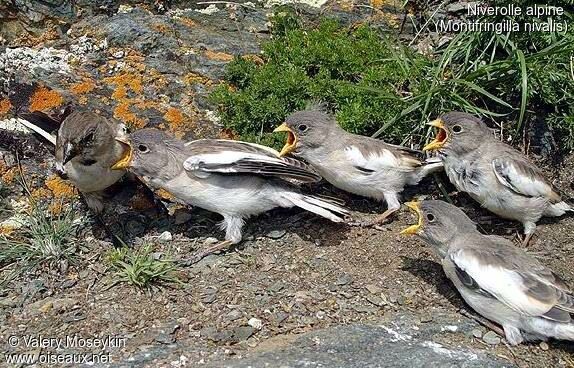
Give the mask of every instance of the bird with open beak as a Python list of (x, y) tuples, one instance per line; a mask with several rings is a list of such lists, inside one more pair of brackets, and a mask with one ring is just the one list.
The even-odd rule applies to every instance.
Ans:
[(78, 189), (82, 193), (88, 207), (98, 214), (104, 210), (103, 191), (118, 181), (125, 174), (124, 170), (111, 170), (110, 166), (123, 156), (123, 146), (114, 138), (126, 136), (126, 126), (113, 119), (108, 119), (93, 112), (67, 109), (60, 121), (41, 112), (33, 112), (20, 115), (22, 123), (37, 134), (50, 144), (55, 146), (56, 168), (60, 175), (70, 180)]
[(466, 192), (484, 207), (501, 217), (519, 221), (524, 225), (525, 236), (522, 245), (527, 245), (535, 230), (537, 221), (543, 216), (560, 216), (569, 211), (574, 211), (573, 207), (562, 200), (560, 195), (556, 192), (540, 170), (521, 153), (510, 146), (496, 139), (492, 131), (478, 118), (466, 113), (458, 112), (449, 112), (428, 124), (437, 128), (436, 138), (422, 149), (426, 151), (436, 151), (444, 164), (446, 174), (458, 190)]
[(329, 219), (335, 222), (342, 222), (347, 210), (329, 200), (301, 193), (295, 183), (317, 182), (321, 178), (304, 163), (293, 159), (281, 158), (273, 149), (255, 144), (231, 140), (203, 139), (186, 143), (156, 129), (143, 129), (130, 134), (127, 139), (117, 138), (125, 147), (124, 156), (113, 165), (113, 169), (127, 169), (140, 177), (152, 187), (165, 190), (182, 202), (221, 214), (223, 218), (221, 226), (225, 233), (225, 241), (217, 244), (202, 254), (210, 253), (240, 242), (242, 238), (242, 230), (245, 218), (262, 213), (277, 207), (299, 207)]
[(442, 201), (428, 200), (419, 202), (410, 202), (406, 204), (417, 216), (417, 223), (403, 230), (401, 234), (416, 235), (432, 247), (440, 259), (446, 276), (450, 279), (468, 305), (484, 317), (502, 326), (507, 341), (514, 346), (524, 341), (553, 339), (574, 340), (574, 296), (565, 283), (551, 270), (521, 249), (514, 246), (511, 241), (501, 237), (484, 235), (477, 230), (475, 225), (464, 212), (455, 206)]
[(333, 116), (317, 108), (296, 112), (287, 117), (286, 122), (274, 130), (277, 132), (287, 132), (286, 142), (279, 155), (283, 156), (291, 154), (306, 161), (327, 181), (336, 187), (351, 193), (380, 200), (386, 200), (387, 210), (368, 224), (370, 225), (379, 224), (400, 208), (399, 194), (406, 185), (415, 185), (428, 174), (443, 169), (440, 160), (430, 163), (425, 162), (418, 157), (416, 151), (404, 147), (389, 144), (377, 139), (348, 133), (339, 126)]

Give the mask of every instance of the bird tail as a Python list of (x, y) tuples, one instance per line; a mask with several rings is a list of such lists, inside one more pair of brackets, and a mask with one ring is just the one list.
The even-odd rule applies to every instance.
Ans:
[(334, 222), (344, 222), (346, 217), (350, 215), (349, 211), (335, 201), (311, 195), (307, 195), (300, 193), (290, 192), (284, 194), (284, 198), (288, 200), (291, 204), (329, 219)]
[(430, 157), (425, 160), (420, 167), (418, 167), (408, 184), (415, 185), (419, 183), (423, 178), (430, 174), (443, 170), (444, 166), (441, 159), (438, 157)]
[(20, 114), (18, 121), (27, 128), (31, 130), (39, 139), (45, 143), (55, 146), (56, 144), (56, 138), (55, 134), (59, 128), (60, 122), (59, 122), (43, 112), (35, 111), (30, 113)]

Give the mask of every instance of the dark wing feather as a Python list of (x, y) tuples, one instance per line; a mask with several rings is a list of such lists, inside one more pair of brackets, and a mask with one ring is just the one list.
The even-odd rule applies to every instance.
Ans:
[(233, 174), (249, 174), (291, 179), (301, 182), (318, 182), (322, 177), (306, 164), (293, 158), (281, 158), (275, 150), (267, 147), (245, 142), (226, 140), (212, 140), (206, 139), (190, 142), (186, 145), (190, 154), (184, 165), (185, 169), (191, 171), (197, 170), (208, 173)]

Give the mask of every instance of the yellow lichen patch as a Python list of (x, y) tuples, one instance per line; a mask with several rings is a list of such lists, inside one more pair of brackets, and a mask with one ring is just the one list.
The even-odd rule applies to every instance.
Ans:
[(263, 59), (258, 55), (254, 54), (248, 54), (241, 56), (244, 60), (246, 60), (251, 61), (257, 65), (261, 66), (262, 65), (265, 63)]
[(33, 200), (37, 200), (51, 198), (52, 196), (52, 192), (49, 190), (45, 188), (41, 187), (42, 188), (37, 188), (33, 190), (32, 189), (31, 196)]
[(184, 25), (188, 27), (194, 27), (198, 24), (196, 22), (188, 18), (178, 18), (178, 21)]
[(202, 84), (208, 86), (212, 85), (213, 81), (206, 77), (198, 74), (196, 73), (187, 73), (183, 78), (184, 82), (189, 85), (198, 84)]
[(78, 103), (81, 105), (86, 105), (88, 101), (87, 98), (87, 96), (80, 96), (78, 99)]
[(135, 129), (140, 129), (144, 127), (148, 123), (142, 119), (137, 117), (135, 113), (130, 110), (130, 101), (119, 103), (114, 110), (114, 118), (118, 119), (123, 122), (127, 124), (131, 127)]
[(0, 225), (0, 235), (7, 236), (11, 235), (14, 231), (15, 230), (14, 227), (7, 225)]
[(169, 126), (169, 130), (174, 133), (177, 138), (182, 138), (185, 133), (182, 129), (188, 122), (186, 118), (182, 112), (178, 109), (173, 107), (169, 107), (167, 111), (164, 115), (164, 119), (168, 122)]
[(0, 175), (3, 175), (8, 169), (8, 167), (5, 161), (1, 159), (0, 160)]
[(8, 98), (5, 98), (0, 100), (0, 116), (6, 115), (10, 110), (12, 107), (12, 105)]
[(64, 101), (63, 97), (57, 92), (46, 87), (42, 86), (37, 89), (36, 90), (30, 99), (30, 111), (43, 111), (51, 109), (62, 105)]
[(227, 62), (233, 60), (233, 55), (227, 53), (210, 50), (206, 50), (204, 53), (204, 56), (212, 60)]
[(73, 198), (76, 194), (76, 189), (72, 185), (67, 182), (56, 176), (52, 176), (45, 181), (46, 187), (52, 191), (54, 197), (59, 198)]
[[(121, 74), (104, 78), (104, 82), (110, 84), (115, 85), (116, 89), (122, 87), (127, 91), (128, 88), (132, 90), (135, 94), (141, 94), (143, 91), (142, 79), (141, 75), (134, 73), (123, 73)], [(120, 97), (114, 97), (112, 94), (112, 97), (117, 98), (122, 98), (126, 96), (124, 94)]]
[(8, 184), (11, 184), (14, 180), (18, 172), (18, 169), (15, 167), (8, 169), (3, 173), (1, 177), (2, 181)]
[(50, 203), (48, 207), (48, 211), (53, 215), (59, 215), (63, 212), (64, 208), (62, 201), (54, 201)]
[(93, 80), (87, 79), (89, 80), (85, 80), (82, 82), (76, 83), (71, 86), (70, 89), (74, 94), (78, 95), (82, 95), (90, 92), (95, 89), (96, 85)]
[(167, 32), (168, 31), (168, 27), (164, 24), (160, 23), (154, 23), (156, 24), (152, 24), (152, 28), (157, 31), (163, 33)]
[(159, 189), (155, 191), (155, 194), (161, 198), (164, 199), (171, 201), (176, 201), (176, 197), (167, 191), (163, 189)]

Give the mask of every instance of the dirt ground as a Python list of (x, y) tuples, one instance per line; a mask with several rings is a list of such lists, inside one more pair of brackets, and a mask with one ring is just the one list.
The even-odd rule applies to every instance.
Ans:
[[(77, 335), (85, 337), (124, 336), (126, 345), (112, 351), (112, 361), (128, 364), (140, 353), (137, 366), (162, 367), (221, 362), (277, 348), (302, 333), (332, 326), (354, 324), (376, 324), (406, 310), (416, 316), (413, 324), (432, 323), (434, 314), (449, 313), (455, 324), (463, 318), (458, 312), (464, 303), (444, 275), (433, 254), (417, 238), (402, 236), (398, 233), (415, 219), (405, 208), (381, 230), (334, 224), (299, 210), (274, 210), (248, 221), (243, 243), (230, 252), (209, 256), (199, 263), (179, 270), (182, 285), (168, 285), (147, 292), (126, 284), (112, 285), (111, 271), (107, 269), (105, 258), (111, 247), (111, 243), (89, 236), (92, 228), (95, 234), (102, 232), (89, 220), (84, 227), (83, 249), (76, 261), (59, 269), (42, 269), (23, 275), (9, 285), (0, 297), (2, 311), (1, 340), (7, 341), (8, 336), (40, 335), (50, 337)], [(194, 251), (203, 247), (208, 237), (222, 237), (216, 226), (217, 216), (194, 208), (185, 224), (173, 225), (173, 218), (164, 218), (152, 212), (143, 214), (130, 210), (122, 214), (108, 212), (106, 219), (125, 229), (141, 227), (139, 235), (132, 238), (132, 247), (141, 246), (142, 239), (153, 242), (159, 253), (167, 252), (177, 259), (184, 259)], [(471, 335), (453, 332), (443, 336), (445, 346), (467, 347), (487, 352), (520, 367), (541, 367), (574, 366), (573, 344), (554, 341), (544, 344), (525, 344), (511, 349), (504, 344), (490, 345)], [(563, 277), (568, 284), (574, 285), (574, 271), (571, 260), (574, 250), (574, 217), (542, 221), (528, 250)], [(471, 201), (466, 195), (457, 194), (452, 197), (487, 232), (512, 237), (521, 229), (519, 225), (494, 218)], [(344, 198), (356, 218), (366, 218), (384, 210), (383, 205), (336, 191), (324, 184), (320, 189), (323, 193)], [(574, 155), (569, 155), (552, 174), (557, 187), (571, 194), (574, 175)], [(410, 199), (428, 191), (430, 197), (438, 197), (433, 179), (426, 179), (420, 186), (408, 189), (403, 197)], [(168, 229), (173, 235), (173, 241), (159, 242), (157, 236)], [(488, 330), (476, 324), (476, 329), (483, 333)], [(261, 324), (248, 323), (254, 318)], [(127, 199), (120, 195), (118, 201)]]

